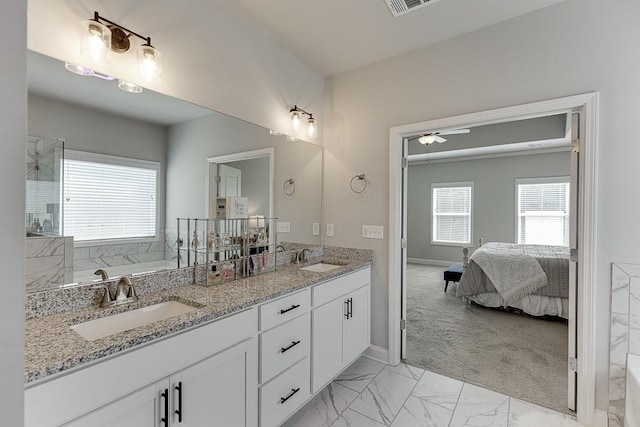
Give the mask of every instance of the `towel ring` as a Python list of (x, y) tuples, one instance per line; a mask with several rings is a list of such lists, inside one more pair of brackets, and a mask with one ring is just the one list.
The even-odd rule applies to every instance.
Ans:
[(283, 184), (283, 191), (286, 196), (292, 196), (295, 192), (296, 191), (295, 180), (292, 178), (288, 178), (290, 179), (285, 180)]
[[(353, 176), (350, 182), (350, 187), (353, 192), (357, 194), (360, 194), (364, 192), (367, 188), (367, 181), (366, 177), (364, 173), (360, 173)], [(363, 181), (365, 183), (361, 185), (363, 189), (357, 190), (354, 185), (354, 181), (359, 182)]]

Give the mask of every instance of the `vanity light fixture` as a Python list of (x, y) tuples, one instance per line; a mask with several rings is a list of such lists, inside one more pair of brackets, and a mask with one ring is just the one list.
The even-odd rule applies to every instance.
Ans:
[(143, 36), (119, 24), (100, 16), (98, 12), (94, 12), (94, 18), (82, 22), (83, 32), (81, 51), (92, 63), (98, 64), (110, 61), (111, 52), (122, 53), (127, 52), (131, 46), (130, 37), (134, 36), (144, 41), (137, 49), (137, 71), (144, 83), (156, 83), (160, 81), (162, 69), (160, 62), (160, 53), (151, 43), (151, 38)]
[(307, 135), (312, 139), (317, 136), (317, 124), (315, 119), (312, 114), (294, 105), (294, 107), (290, 109), (289, 114), (292, 121), (292, 126), (296, 132), (299, 127), (300, 121), (303, 115), (308, 115), (307, 124)]

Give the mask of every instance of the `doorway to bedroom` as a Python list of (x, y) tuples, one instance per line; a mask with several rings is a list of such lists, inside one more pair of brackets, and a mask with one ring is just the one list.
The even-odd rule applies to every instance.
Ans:
[(569, 393), (571, 385), (567, 364), (570, 343), (569, 334), (569, 311), (570, 275), (569, 249), (572, 236), (571, 201), (572, 159), (572, 126), (577, 127), (571, 112), (477, 126), (426, 132), (405, 138), (407, 163), (404, 194), (406, 255), (403, 265), (403, 299), (406, 303), (404, 360), (408, 363), (451, 378), (480, 385), (498, 392), (559, 411), (575, 408), (575, 394)]

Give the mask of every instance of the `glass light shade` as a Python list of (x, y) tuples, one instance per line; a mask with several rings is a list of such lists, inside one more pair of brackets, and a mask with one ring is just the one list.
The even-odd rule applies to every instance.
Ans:
[(311, 138), (315, 138), (317, 135), (317, 129), (316, 120), (312, 117), (308, 118), (308, 122), (307, 135)]
[(161, 79), (161, 72), (162, 72), (160, 60), (161, 55), (159, 51), (150, 45), (142, 45), (137, 48), (138, 73), (145, 83), (158, 83)]
[(434, 142), (436, 138), (436, 135), (432, 134), (428, 134), (430, 135), (424, 135), (418, 138), (418, 140), (421, 144), (426, 145), (428, 145)]
[(299, 128), (301, 113), (298, 111), (290, 111), (290, 115), (292, 122), (293, 129), (296, 130)]
[(133, 93), (141, 93), (143, 90), (143, 88), (133, 83), (123, 80), (119, 79), (118, 82), (118, 87), (122, 90), (126, 92)]
[(69, 71), (76, 74), (84, 76), (93, 76), (95, 72), (91, 69), (77, 64), (66, 62), (65, 63), (65, 68)]
[(81, 54), (85, 56), (90, 62), (98, 64), (110, 61), (111, 43), (111, 30), (103, 24), (93, 20), (87, 20), (82, 22), (82, 33)]

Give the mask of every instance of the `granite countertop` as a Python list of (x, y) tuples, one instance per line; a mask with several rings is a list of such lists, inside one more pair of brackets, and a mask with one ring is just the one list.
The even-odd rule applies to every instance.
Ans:
[[(323, 273), (302, 270), (294, 265), (269, 273), (210, 286), (184, 285), (142, 296), (137, 302), (122, 306), (108, 308), (90, 307), (27, 320), (25, 328), (25, 384), (29, 384), (47, 377), (152, 341), (246, 309), (255, 305), (371, 265), (371, 260), (335, 258), (324, 257), (323, 262), (338, 264), (339, 268)], [(75, 324), (169, 300), (175, 300), (197, 307), (197, 309), (168, 319), (91, 341), (86, 340), (70, 327)]]

